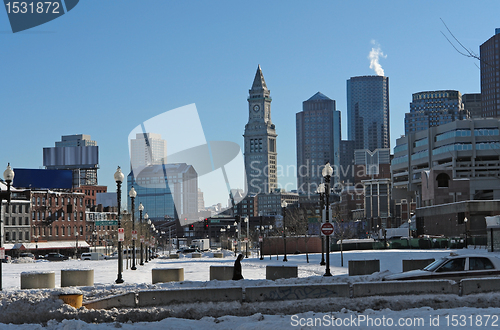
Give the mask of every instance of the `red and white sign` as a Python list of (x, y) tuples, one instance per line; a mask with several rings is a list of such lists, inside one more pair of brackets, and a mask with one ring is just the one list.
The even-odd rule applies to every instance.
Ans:
[(263, 242), (263, 237), (261, 236), (259, 236), (259, 242)]
[(132, 240), (137, 240), (137, 230), (132, 230), (131, 234), (132, 236)]
[(3, 247), (1, 248), (0, 249), (0, 259), (5, 259), (5, 248)]
[(125, 237), (124, 232), (124, 228), (118, 228), (118, 241), (124, 241)]
[(323, 235), (330, 236), (334, 231), (334, 227), (332, 223), (326, 222), (327, 223), (323, 223), (321, 227), (321, 231)]
[(143, 243), (144, 243), (144, 237), (145, 239), (144, 235), (141, 235), (140, 238), (140, 242)]
[(248, 242), (248, 238), (244, 238), (244, 242), (247, 243)]

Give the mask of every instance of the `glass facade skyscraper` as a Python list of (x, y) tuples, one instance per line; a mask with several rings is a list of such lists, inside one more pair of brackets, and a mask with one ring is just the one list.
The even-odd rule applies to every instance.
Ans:
[(139, 215), (137, 206), (142, 203), (144, 207), (144, 212), (147, 212), (150, 219), (155, 220), (162, 220), (166, 218), (171, 218), (178, 219), (184, 214), (196, 214), (198, 210), (198, 176), (193, 166), (183, 163), (177, 164), (168, 164), (147, 166), (130, 173), (127, 178), (127, 194), (133, 186), (137, 193), (135, 201), (136, 209), (136, 220)]
[(354, 149), (368, 149), (372, 151), (377, 149), (390, 147), (389, 116), (389, 78), (384, 76), (360, 76), (356, 77), (351, 77), (347, 82), (347, 102), (348, 140), (355, 141)]
[(451, 90), (442, 90), (440, 91), (429, 91), (416, 93), (412, 95), (412, 101), (410, 104), (410, 113), (405, 113), (405, 135), (411, 132), (415, 132), (428, 129), (433, 126), (437, 126), (457, 120), (467, 119), (468, 115), (462, 102), (462, 96), (459, 91)]
[(330, 163), (335, 170), (333, 183), (335, 182), (340, 163), (340, 150), (341, 126), (340, 111), (336, 110), (336, 102), (319, 92), (303, 103), (303, 111), (296, 113), (296, 132), (297, 154), (297, 175), (298, 191), (301, 193), (315, 193), (318, 186), (322, 181), (322, 169), (326, 163)]

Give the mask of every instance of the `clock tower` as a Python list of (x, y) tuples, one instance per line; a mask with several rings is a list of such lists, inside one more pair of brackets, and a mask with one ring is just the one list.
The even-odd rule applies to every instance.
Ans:
[(248, 194), (268, 193), (277, 188), (277, 175), (276, 171), (277, 161), (276, 138), (277, 136), (274, 125), (271, 120), (271, 100), (270, 93), (265, 82), (260, 65), (259, 65), (254, 79), (252, 87), (249, 91), (248, 103), (249, 105), (249, 118), (248, 122), (245, 126), (244, 139), (244, 154), (247, 179), (247, 190)]

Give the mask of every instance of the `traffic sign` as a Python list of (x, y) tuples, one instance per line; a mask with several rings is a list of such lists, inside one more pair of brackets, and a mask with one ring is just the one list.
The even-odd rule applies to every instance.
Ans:
[(118, 228), (118, 241), (124, 241), (124, 228)]
[(259, 242), (263, 242), (263, 237), (261, 236), (259, 236)]
[(321, 231), (323, 235), (330, 236), (334, 231), (334, 227), (332, 223), (326, 222), (324, 223), (323, 223), (321, 227)]
[(0, 259), (5, 259), (5, 248), (3, 247), (1, 248), (0, 249)]
[(145, 239), (144, 235), (141, 235), (140, 238), (140, 242), (143, 243), (144, 243), (144, 237)]
[(137, 230), (132, 230), (131, 235), (132, 233), (132, 240), (137, 240)]

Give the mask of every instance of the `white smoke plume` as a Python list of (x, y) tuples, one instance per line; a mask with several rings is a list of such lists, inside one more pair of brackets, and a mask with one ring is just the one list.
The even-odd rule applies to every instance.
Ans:
[(386, 58), (387, 56), (382, 52), (379, 44), (377, 44), (375, 40), (370, 41), (374, 46), (371, 50), (369, 54), (368, 58), (370, 61), (370, 69), (373, 69), (378, 76), (384, 76), (384, 71), (382, 67), (379, 62), (379, 58)]

